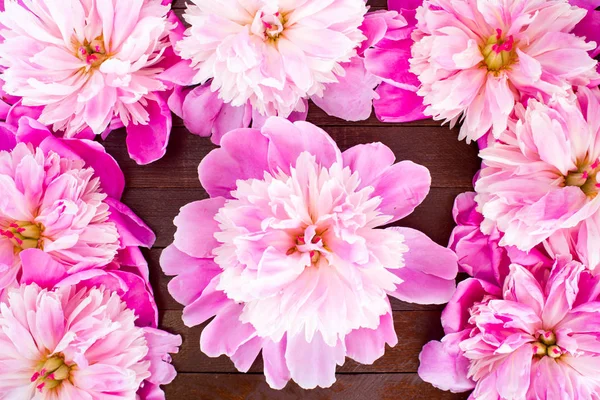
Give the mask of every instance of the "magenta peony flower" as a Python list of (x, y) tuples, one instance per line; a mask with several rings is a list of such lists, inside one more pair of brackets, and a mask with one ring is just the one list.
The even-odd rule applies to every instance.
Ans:
[(136, 326), (136, 317), (134, 311), (128, 308), (117, 294), (102, 287), (94, 288), (67, 286), (53, 290), (41, 289), (36, 283), (9, 290), (8, 300), (0, 305), (0, 341), (3, 350), (0, 355), (0, 399), (40, 400), (61, 399), (98, 399), (102, 398), (151, 400), (166, 398), (158, 385), (170, 383), (176, 375), (175, 369), (171, 366), (169, 353), (176, 353), (182, 338), (154, 328)]
[(116, 127), (126, 125), (128, 133), (128, 148), (133, 159), (142, 164), (152, 162), (164, 155), (171, 127), (171, 117), (166, 101), (161, 97), (167, 86), (158, 77), (163, 70), (177, 61), (170, 48), (169, 35), (176, 25), (172, 23), (174, 16), (169, 14), (170, 5), (161, 5), (161, 0), (144, 0), (91, 2), (80, 0), (59, 1), (55, 0), (34, 0), (25, 2), (6, 0), (4, 12), (0, 12), (0, 66), (3, 67), (4, 92), (21, 98), (24, 106), (43, 107), (39, 121), (52, 127), (53, 131), (63, 131), (66, 137), (73, 137), (89, 130), (97, 135)]
[(26, 279), (33, 270), (41, 265), (45, 266), (46, 273), (51, 270), (60, 272), (63, 276), (95, 268), (111, 268), (114, 262), (137, 268), (147, 281), (147, 268), (137, 246), (150, 247), (154, 241), (154, 234), (134, 213), (119, 201), (124, 187), (124, 178), (116, 162), (99, 144), (85, 140), (55, 138), (44, 126), (29, 118), (25, 117), (19, 120), (19, 136), (2, 138), (0, 156), (0, 269), (0, 289), (17, 284), (21, 278)]
[(403, 218), (419, 205), (429, 191), (430, 177), (426, 168), (407, 161), (395, 164), (392, 150), (379, 143), (356, 146), (342, 153), (324, 131), (306, 122), (292, 122), (272, 116), (260, 130), (246, 129), (232, 131), (221, 139), (221, 148), (211, 152), (199, 165), (200, 180), (212, 198), (185, 205), (175, 220), (177, 228), (174, 243), (163, 252), (160, 264), (167, 275), (175, 275), (168, 288), (176, 300), (185, 305), (183, 319), (186, 326), (196, 326), (216, 315), (203, 331), (200, 343), (202, 351), (213, 358), (226, 353), (240, 371), (247, 371), (262, 348), (267, 381), (272, 388), (283, 388), (291, 378), (304, 388), (329, 387), (335, 380), (335, 366), (343, 364), (346, 356), (368, 365), (383, 355), (386, 342), (392, 346), (397, 343), (388, 294), (403, 300), (424, 303), (445, 303), (454, 292), (457, 267), (454, 253), (437, 245), (420, 232), (406, 228), (374, 229)]
[(499, 245), (512, 245), (526, 251), (543, 241), (559, 229), (570, 228), (594, 214), (600, 208), (599, 185), (597, 174), (600, 169), (600, 148), (596, 143), (600, 137), (600, 91), (579, 87), (576, 101), (560, 98), (554, 99), (547, 105), (531, 99), (526, 110), (521, 104), (516, 106), (516, 120), (510, 122), (508, 130), (502, 134), (499, 141), (482, 150), (480, 155), (485, 162), (475, 186), (477, 203), (485, 219), (482, 223), (482, 230), (487, 234), (496, 227), (504, 234)]
[(589, 41), (594, 41), (596, 44), (596, 48), (590, 52), (593, 58), (600, 55), (600, 0), (568, 0), (571, 4), (585, 9), (588, 11), (586, 15), (582, 20), (575, 28), (573, 32), (578, 35), (584, 37)]
[(600, 350), (597, 322), (600, 317), (599, 298), (600, 279), (591, 275), (581, 263), (560, 257), (549, 274), (545, 268), (534, 274), (522, 266), (513, 263), (502, 290), (478, 280), (471, 279), (461, 283), (453, 299), (444, 312), (442, 320), (447, 334), (441, 342), (434, 341), (427, 344), (421, 353), (419, 375), (426, 381), (441, 389), (461, 392), (475, 388), (472, 399), (567, 399), (580, 400), (597, 399), (600, 388), (600, 380), (597, 373)]
[(413, 33), (414, 44), (412, 48), (411, 71), (417, 75), (422, 85), (417, 94), (424, 96), (425, 115), (454, 124), (460, 119), (464, 119), (459, 139), (477, 140), (490, 130), (496, 138), (507, 128), (508, 120), (517, 103), (531, 97), (541, 97), (547, 102), (552, 96), (568, 96), (573, 85), (587, 85), (600, 78), (596, 70), (597, 63), (587, 52), (596, 49), (596, 44), (570, 33), (586, 14), (586, 10), (569, 4), (568, 0), (510, 0), (499, 2), (480, 0), (426, 0), (417, 12), (417, 29)]
[(552, 263), (541, 246), (532, 249), (528, 252), (519, 251), (515, 246), (500, 247), (499, 243), (503, 234), (494, 228), (489, 235), (482, 232), (480, 226), (484, 219), (482, 215), (476, 210), (475, 193), (468, 192), (459, 195), (455, 201), (453, 211), (454, 219), (457, 225), (452, 232), (448, 247), (456, 253), (458, 257), (459, 272), (464, 272), (475, 278), (488, 282), (501, 287), (509, 271), (510, 264), (515, 263), (529, 267), (533, 267), (541, 262), (547, 265)]

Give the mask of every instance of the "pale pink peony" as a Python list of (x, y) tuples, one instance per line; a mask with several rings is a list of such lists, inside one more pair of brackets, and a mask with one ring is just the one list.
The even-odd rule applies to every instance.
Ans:
[(499, 141), (479, 152), (484, 164), (475, 186), (478, 208), (486, 219), (482, 223), (482, 231), (489, 233), (495, 228), (504, 233), (499, 245), (512, 245), (527, 251), (543, 241), (559, 229), (572, 228), (600, 209), (600, 199), (597, 195), (600, 187), (597, 175), (600, 168), (600, 93), (598, 89), (578, 88), (577, 99), (555, 98), (547, 106), (535, 100), (529, 100), (527, 109), (520, 105), (516, 106), (516, 120), (509, 122), (509, 129), (502, 134)]
[(170, 383), (177, 373), (170, 364), (170, 353), (176, 353), (181, 342), (181, 338), (154, 328), (136, 326), (136, 314), (122, 301), (118, 294), (102, 287), (96, 288), (65, 286), (53, 290), (41, 289), (36, 283), (9, 290), (7, 301), (0, 304), (0, 341), (2, 348), (0, 355), (0, 399), (11, 400), (49, 400), (68, 399), (89, 400), (106, 398), (152, 400), (166, 398), (158, 385)]
[(171, 117), (166, 101), (161, 93), (168, 88), (159, 78), (159, 74), (178, 60), (170, 48), (169, 34), (177, 26), (174, 15), (169, 14), (170, 6), (161, 4), (161, 0), (135, 0), (125, 1), (109, 0), (98, 2), (83, 0), (34, 0), (26, 2), (7, 0), (0, 15), (0, 64), (3, 68), (4, 91), (13, 96), (21, 97), (23, 106), (42, 107), (40, 121), (68, 137), (74, 137), (86, 131), (99, 135), (119, 126), (126, 126), (128, 133), (127, 143), (132, 158), (143, 164), (154, 161), (164, 155), (171, 127)]
[(600, 78), (596, 70), (597, 63), (587, 52), (596, 49), (596, 44), (570, 33), (586, 14), (586, 10), (569, 4), (568, 0), (510, 0), (498, 2), (479, 0), (426, 0), (417, 11), (417, 29), (413, 33), (414, 44), (412, 48), (411, 71), (418, 76), (421, 85), (418, 94), (424, 97), (425, 115), (454, 124), (463, 118), (459, 139), (476, 140), (491, 130), (497, 138), (507, 127), (509, 118), (517, 103), (531, 97), (549, 99), (554, 96), (568, 96), (573, 85), (587, 85)]
[(42, 264), (48, 274), (51, 270), (63, 276), (95, 268), (112, 268), (113, 263), (122, 260), (124, 264), (136, 268), (147, 283), (147, 268), (137, 246), (150, 247), (154, 241), (154, 234), (132, 211), (119, 201), (124, 187), (123, 175), (115, 160), (98, 144), (87, 140), (55, 138), (45, 127), (34, 120), (24, 117), (19, 120), (18, 135), (10, 140), (1, 140), (0, 160), (0, 269), (0, 289), (17, 284), (21, 278), (26, 279), (30, 272)]
[(247, 372), (262, 348), (267, 383), (274, 388), (283, 388), (291, 378), (304, 388), (327, 387), (334, 383), (336, 365), (343, 365), (346, 356), (368, 365), (383, 355), (386, 343), (392, 346), (397, 343), (388, 295), (404, 300), (422, 303), (445, 303), (455, 289), (456, 257), (452, 252), (434, 243), (422, 233), (408, 228), (374, 229), (403, 218), (419, 205), (429, 191), (430, 177), (426, 168), (405, 160), (395, 165), (393, 151), (379, 143), (356, 146), (342, 153), (324, 131), (306, 122), (293, 123), (278, 117), (268, 119), (261, 130), (243, 129), (230, 132), (221, 139), (221, 147), (204, 158), (199, 167), (200, 180), (212, 198), (185, 205), (175, 220), (177, 227), (174, 243), (163, 252), (160, 264), (167, 275), (177, 275), (169, 284), (170, 293), (185, 306), (183, 319), (186, 326), (196, 326), (216, 315), (201, 334), (201, 350), (213, 358), (225, 354), (231, 358), (239, 370)]
[(183, 17), (191, 26), (176, 47), (182, 59), (191, 60), (191, 66), (195, 70), (192, 82), (203, 84), (212, 79), (211, 90), (219, 93), (219, 98), (234, 106), (242, 106), (249, 102), (262, 115), (280, 115), (286, 117), (294, 111), (301, 111), (305, 105), (301, 100), (311, 96), (322, 96), (327, 83), (337, 82), (337, 76), (343, 76), (344, 70), (341, 63), (349, 62), (357, 53), (357, 48), (365, 38), (359, 29), (367, 10), (364, 0), (336, 0), (324, 2), (319, 0), (307, 0), (299, 3), (291, 0), (226, 0), (217, 2), (206, 0), (193, 0)]
[(441, 389), (462, 392), (475, 388), (471, 397), (475, 399), (521, 399), (525, 400), (556, 399), (588, 400), (600, 398), (600, 379), (597, 373), (600, 359), (600, 337), (598, 326), (600, 319), (599, 297), (600, 279), (591, 275), (582, 264), (559, 257), (551, 271), (542, 269), (534, 273), (514, 263), (502, 289), (474, 279), (460, 283), (455, 296), (444, 312), (442, 319), (446, 334), (441, 342), (434, 341), (427, 344), (420, 355), (421, 364), (419, 370), (419, 377)]

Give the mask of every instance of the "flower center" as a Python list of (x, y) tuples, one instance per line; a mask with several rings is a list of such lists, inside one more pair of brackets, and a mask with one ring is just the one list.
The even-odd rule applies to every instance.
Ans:
[(494, 72), (509, 68), (516, 60), (516, 48), (513, 36), (504, 37), (502, 29), (497, 29), (497, 34), (490, 37), (482, 48), (481, 51), (484, 58), (484, 62), (488, 70)]
[(64, 356), (60, 355), (53, 355), (45, 361), (39, 363), (35, 373), (31, 377), (31, 382), (36, 382), (36, 387), (41, 393), (45, 390), (52, 390), (60, 386), (64, 380), (70, 379), (71, 370), (76, 366), (74, 365), (69, 366), (65, 363)]
[(285, 20), (283, 15), (279, 11), (271, 12), (265, 10), (261, 10), (256, 15), (251, 28), (251, 32), (267, 41), (276, 41), (283, 31), (284, 30)]
[(30, 222), (18, 221), (10, 224), (6, 230), (0, 229), (0, 236), (7, 238), (13, 243), (15, 254), (17, 254), (24, 250), (32, 248), (41, 248), (41, 244), (40, 240), (44, 227), (40, 224), (35, 224)]
[(77, 57), (88, 64), (92, 68), (98, 68), (108, 57), (105, 49), (103, 36), (102, 35), (89, 42), (86, 38), (82, 44), (77, 39), (73, 39), (73, 45), (75, 49)]
[(565, 186), (577, 186), (590, 198), (595, 198), (600, 190), (600, 185), (597, 181), (597, 175), (600, 170), (600, 159), (590, 164), (584, 163), (584, 166), (575, 171), (568, 172), (564, 182)]
[(556, 344), (557, 336), (552, 332), (548, 331), (538, 336), (538, 341), (533, 343), (533, 352), (535, 356), (541, 357), (548, 356), (552, 358), (556, 359), (561, 357), (563, 353), (562, 349)]
[(315, 228), (311, 226), (306, 231), (304, 235), (300, 235), (296, 237), (295, 245), (286, 252), (288, 256), (298, 252), (303, 253), (307, 253), (310, 255), (311, 265), (315, 265), (319, 262), (321, 255), (330, 252), (324, 243), (322, 235), (326, 232), (326, 230), (319, 233)]

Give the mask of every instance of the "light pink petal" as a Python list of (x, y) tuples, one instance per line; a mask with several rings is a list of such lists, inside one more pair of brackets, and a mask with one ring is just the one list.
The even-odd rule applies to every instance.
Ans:
[(519, 265), (514, 264), (509, 267), (511, 271), (504, 285), (504, 299), (528, 305), (530, 307), (539, 315), (541, 315), (544, 305), (544, 296), (542, 288), (534, 276), (526, 269)]
[(174, 245), (170, 245), (161, 252), (160, 263), (161, 267), (164, 273), (169, 276), (177, 275), (169, 282), (168, 288), (169, 292), (176, 301), (186, 306), (197, 299), (212, 280), (216, 276), (223, 270), (210, 259), (193, 258), (177, 249)]
[(441, 342), (435, 341), (431, 341), (424, 346), (419, 356), (420, 365), (418, 371), (419, 377), (425, 381), (430, 383), (439, 389), (456, 393), (465, 392), (474, 388), (475, 384), (472, 380), (468, 378), (469, 360), (463, 356), (462, 352), (459, 346), (460, 341), (469, 336), (467, 331), (451, 334), (444, 337)]
[(326, 344), (321, 334), (317, 331), (310, 342), (306, 339), (304, 333), (298, 334), (288, 339), (288, 343), (285, 356), (288, 368), (292, 378), (298, 385), (304, 389), (312, 389), (318, 386), (324, 388), (330, 387), (335, 381), (335, 373), (336, 365), (344, 365), (345, 351), (344, 345), (340, 341), (333, 347)]
[(264, 365), (264, 372), (267, 382), (271, 388), (279, 390), (284, 388), (289, 380), (291, 379), (291, 374), (286, 364), (286, 359), (285, 357), (287, 345), (287, 336), (284, 336), (280, 342), (274, 342), (270, 340), (265, 340), (263, 347), (262, 353)]
[(546, 286), (546, 302), (542, 316), (544, 325), (548, 327), (554, 327), (563, 319), (572, 308), (578, 293), (578, 283), (580, 275), (584, 269), (583, 265), (577, 262), (571, 261), (567, 258), (560, 257), (556, 262), (557, 263), (548, 279)]
[(362, 364), (372, 364), (378, 359), (384, 355), (386, 343), (392, 348), (399, 342), (395, 332), (392, 313), (388, 312), (380, 317), (380, 325), (375, 329), (362, 328), (354, 330), (347, 335), (346, 334), (345, 343), (347, 351), (347, 356)]
[(167, 102), (157, 95), (154, 100), (149, 100), (145, 108), (149, 115), (150, 120), (147, 125), (137, 124), (130, 123), (127, 127), (127, 147), (130, 155), (138, 164), (143, 165), (151, 163), (163, 157), (166, 152), (172, 126), (172, 117)]
[(249, 127), (252, 117), (251, 107), (249, 103), (244, 106), (235, 107), (230, 104), (223, 104), (218, 115), (214, 121), (211, 139), (214, 144), (220, 145), (221, 139), (224, 135), (233, 130), (243, 128)]
[(48, 296), (44, 296), (37, 305), (36, 320), (35, 322), (38, 335), (36, 339), (41, 341), (37, 344), (51, 351), (53, 351), (64, 336), (66, 327), (66, 322), (65, 317), (60, 299)]
[(273, 171), (277, 171), (279, 167), (284, 173), (289, 173), (290, 167), (295, 166), (298, 156), (303, 152), (308, 152), (316, 157), (318, 163), (325, 167), (329, 167), (335, 162), (341, 161), (341, 153), (333, 140), (326, 132), (312, 124), (303, 121), (299, 121), (294, 123), (279, 117), (273, 117), (268, 119), (262, 129), (262, 133), (269, 139), (268, 158), (269, 167)]
[(344, 166), (350, 168), (352, 172), (357, 172), (361, 180), (359, 188), (370, 186), (376, 179), (379, 175), (392, 166), (395, 160), (395, 156), (392, 150), (382, 143), (365, 144), (357, 145), (343, 152), (342, 155)]
[(241, 323), (240, 316), (243, 310), (243, 305), (232, 303), (221, 310), (217, 315), (203, 330), (200, 339), (200, 345), (201, 351), (211, 357), (217, 357), (224, 354), (230, 357), (234, 355), (242, 345), (256, 337), (256, 332), (250, 323)]
[(231, 358), (235, 366), (238, 371), (246, 373), (252, 366), (261, 350), (264, 339), (257, 336), (239, 346)]
[(223, 101), (218, 98), (218, 93), (210, 90), (210, 85), (203, 85), (195, 88), (190, 92), (186, 96), (182, 106), (182, 118), (187, 129), (192, 133), (199, 136), (206, 137), (211, 135), (214, 123), (218, 116), (223, 106)]
[(220, 196), (231, 198), (230, 192), (236, 189), (236, 180), (261, 179), (269, 168), (267, 163), (268, 139), (263, 136), (260, 131), (253, 129), (240, 129), (229, 132), (221, 140), (221, 148), (212, 151), (201, 161), (198, 169), (200, 181), (205, 189), (211, 197)]
[(393, 216), (392, 222), (396, 221), (403, 218), (412, 213), (417, 206), (423, 201), (429, 192), (431, 181), (431, 177), (427, 168), (409, 161), (402, 161), (389, 168), (382, 174), (377, 179), (373, 184), (375, 189), (372, 196), (379, 196), (383, 199), (378, 209), (384, 214)]
[(368, 119), (372, 113), (373, 101), (378, 96), (374, 89), (379, 84), (380, 80), (374, 75), (370, 73), (365, 69), (363, 59), (354, 56), (350, 63), (341, 64), (345, 71), (345, 75), (338, 77), (338, 82), (326, 85), (325, 91), (322, 97), (314, 96), (311, 98), (314, 103), (329, 115), (349, 121), (359, 121)]
[(199, 298), (194, 301), (184, 308), (182, 319), (186, 326), (191, 327), (201, 324), (210, 318), (216, 315), (226, 307), (235, 303), (232, 301), (221, 291), (216, 290), (216, 287), (219, 281), (218, 277), (215, 277), (204, 290)]
[(170, 362), (171, 358), (169, 354), (177, 353), (182, 343), (182, 338), (178, 335), (174, 335), (158, 329), (150, 328), (144, 328), (144, 336), (148, 345), (149, 352), (146, 358), (150, 361), (150, 371), (151, 375), (148, 381), (157, 384), (170, 384), (175, 378), (177, 373), (174, 367)]
[(501, 398), (524, 398), (530, 384), (532, 356), (532, 348), (529, 344), (521, 347), (506, 358), (499, 366), (496, 372), (497, 376), (496, 387)]
[(177, 227), (174, 243), (177, 248), (190, 256), (200, 258), (211, 258), (213, 249), (219, 245), (214, 237), (214, 233), (218, 231), (218, 223), (214, 218), (219, 209), (224, 205), (226, 200), (220, 197), (203, 200), (191, 203), (181, 208), (179, 215), (174, 219), (174, 223)]

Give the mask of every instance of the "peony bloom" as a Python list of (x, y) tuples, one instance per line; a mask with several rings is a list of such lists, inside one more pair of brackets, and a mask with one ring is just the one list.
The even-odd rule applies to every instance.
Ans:
[(162, 253), (161, 265), (166, 275), (175, 275), (168, 288), (175, 299), (185, 305), (183, 319), (186, 326), (196, 326), (216, 315), (201, 334), (201, 350), (213, 358), (225, 354), (231, 358), (239, 370), (247, 372), (262, 348), (267, 383), (274, 388), (283, 388), (291, 378), (304, 388), (329, 387), (335, 380), (335, 366), (343, 364), (346, 356), (368, 365), (383, 355), (386, 342), (393, 347), (397, 342), (388, 295), (404, 300), (422, 303), (445, 303), (455, 289), (456, 257), (452, 252), (437, 245), (420, 232), (406, 228), (374, 229), (403, 218), (419, 205), (429, 191), (430, 177), (426, 168), (407, 161), (395, 164), (392, 150), (379, 143), (356, 146), (342, 153), (324, 131), (306, 122), (293, 123), (278, 117), (269, 118), (261, 130), (245, 129), (232, 131), (222, 138), (220, 148), (211, 152), (199, 165), (200, 180), (211, 198), (186, 205), (175, 219), (177, 228), (174, 243)]
[(597, 399), (600, 388), (600, 380), (597, 373), (600, 356), (600, 338), (597, 325), (600, 318), (599, 297), (600, 279), (591, 275), (582, 264), (567, 258), (559, 258), (550, 272), (542, 270), (534, 274), (524, 267), (513, 263), (502, 290), (473, 279), (461, 283), (454, 298), (444, 312), (443, 319), (446, 335), (441, 342), (434, 341), (427, 344), (421, 353), (419, 375), (426, 381), (441, 389), (461, 392), (474, 389), (472, 399), (567, 399), (580, 400)]
[(586, 14), (586, 10), (569, 4), (567, 0), (512, 0), (491, 2), (483, 0), (426, 0), (417, 12), (417, 28), (413, 33), (414, 41), (410, 71), (417, 75), (422, 85), (418, 92), (424, 99), (425, 115), (454, 124), (460, 119), (464, 119), (459, 139), (476, 140), (491, 130), (496, 138), (507, 128), (509, 118), (517, 103), (531, 97), (549, 99), (554, 96), (568, 96), (573, 85), (585, 86), (600, 78), (596, 70), (597, 63), (588, 52), (596, 49), (596, 44), (570, 33)]
[(329, 115), (351, 121), (365, 120), (372, 114), (373, 102), (380, 95), (374, 90), (385, 77), (376, 76), (367, 66), (366, 51), (380, 42), (396, 36), (408, 22), (397, 11), (368, 13), (364, 0), (335, 0), (327, 2), (312, 0), (300, 2), (273, 0), (229, 0), (216, 3), (206, 0), (196, 0), (189, 7), (184, 17), (191, 26), (175, 47), (184, 60), (166, 71), (160, 76), (179, 85), (201, 84), (193, 89), (181, 90), (170, 99), (169, 104), (174, 113), (181, 117), (191, 132), (203, 136), (213, 135), (213, 142), (218, 144), (222, 136), (231, 129), (250, 127), (259, 128), (269, 116), (278, 115), (294, 121), (306, 119), (309, 98)]
[(32, 119), (24, 117), (19, 120), (18, 136), (2, 141), (0, 156), (0, 269), (0, 289), (15, 285), (21, 276), (25, 277), (35, 268), (43, 264), (47, 270), (60, 271), (62, 276), (96, 268), (109, 268), (115, 262), (121, 262), (140, 269), (147, 282), (147, 268), (137, 246), (150, 247), (154, 241), (154, 235), (144, 223), (119, 201), (124, 187), (124, 178), (116, 162), (99, 144), (85, 140), (56, 138), (42, 125)]
[(585, 37), (589, 41), (594, 41), (596, 44), (596, 48), (590, 52), (593, 58), (600, 55), (600, 0), (569, 0), (570, 3), (576, 6), (586, 9), (588, 12), (581, 22), (576, 26), (573, 32), (579, 36)]
[(0, 304), (0, 342), (2, 346), (0, 357), (0, 399), (12, 400), (96, 399), (102, 398), (151, 400), (165, 398), (159, 385), (169, 383), (175, 376), (175, 370), (170, 364), (170, 353), (177, 352), (181, 338), (153, 328), (136, 326), (136, 315), (121, 299), (118, 294), (102, 287), (94, 288), (67, 286), (52, 290), (42, 289), (35, 283), (9, 290), (7, 301)]
[(485, 281), (497, 286), (501, 286), (509, 272), (509, 264), (516, 263), (530, 267), (537, 265), (541, 262), (547, 264), (550, 260), (541, 246), (534, 248), (527, 253), (519, 250), (513, 246), (502, 247), (499, 243), (503, 234), (494, 228), (489, 234), (484, 234), (481, 230), (481, 224), (485, 218), (477, 211), (475, 199), (476, 193), (468, 192), (459, 195), (455, 200), (453, 212), (454, 219), (457, 225), (452, 232), (448, 247), (456, 253), (458, 257), (459, 272), (464, 272), (475, 278)]
[(600, 168), (600, 147), (596, 144), (600, 138), (600, 91), (579, 87), (576, 102), (563, 98), (555, 98), (547, 106), (535, 100), (529, 100), (527, 109), (520, 105), (516, 106), (516, 120), (510, 122), (508, 130), (503, 133), (499, 140), (480, 152), (484, 165), (475, 186), (478, 208), (485, 218), (482, 224), (482, 231), (489, 233), (495, 228), (504, 233), (499, 245), (515, 246), (526, 252), (560, 229), (572, 228), (596, 212), (600, 207), (598, 172)]
[(190, 61), (194, 71), (193, 84), (203, 84), (212, 79), (211, 90), (219, 93), (219, 98), (233, 106), (242, 106), (248, 102), (262, 115), (280, 115), (286, 117), (294, 111), (302, 111), (304, 104), (300, 100), (312, 96), (322, 96), (326, 84), (335, 82), (344, 70), (341, 63), (349, 62), (357, 53), (357, 48), (364, 39), (359, 28), (367, 11), (364, 0), (336, 0), (324, 3), (318, 0), (310, 0), (302, 2), (270, 0), (229, 0), (218, 2), (203, 0), (193, 0), (184, 15), (185, 20), (191, 25), (176, 48), (182, 58)]
[[(139, 163), (153, 162), (164, 155), (171, 127), (171, 116), (161, 92), (168, 88), (158, 77), (161, 72), (176, 61), (170, 48), (169, 34), (175, 26), (169, 5), (162, 5), (160, 0), (105, 1), (95, 2), (80, 0), (59, 1), (55, 0), (34, 0), (25, 2), (6, 0), (4, 12), (0, 12), (0, 64), (3, 68), (4, 91), (10, 95), (20, 97), (24, 106), (41, 107), (40, 123), (51, 126), (54, 131), (62, 131), (66, 137), (73, 137), (89, 131), (97, 135), (116, 127), (127, 126), (130, 155)], [(65, 15), (65, 6), (70, 11)]]

